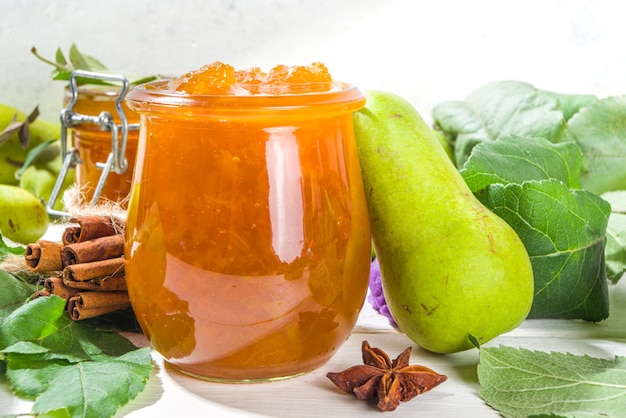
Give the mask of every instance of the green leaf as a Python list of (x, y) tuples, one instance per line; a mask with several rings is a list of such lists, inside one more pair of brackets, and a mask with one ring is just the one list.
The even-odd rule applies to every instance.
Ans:
[(622, 417), (626, 408), (626, 357), (616, 357), (614, 361), (590, 357), (559, 353), (551, 353), (502, 346), (497, 347), (481, 347), (478, 369), (478, 377), (481, 388), (479, 392), (485, 402), (505, 417), (554, 416), (581, 417)]
[(152, 75), (154, 76), (142, 76), (135, 74), (128, 73), (124, 73), (129, 81), (130, 85), (137, 85), (145, 83), (159, 79), (157, 78), (159, 77)]
[(621, 278), (626, 272), (626, 215), (619, 213), (612, 213), (607, 227), (606, 258), (607, 279), (614, 284), (618, 283)]
[(468, 334), (468, 338), (469, 340), (475, 347), (480, 349), (481, 347), (481, 345), (479, 339), (472, 335), (473, 334)]
[[(69, 62), (63, 54), (60, 47), (56, 50), (55, 61), (51, 61), (38, 54), (37, 49), (33, 46), (30, 51), (41, 61), (53, 66), (52, 79), (57, 80), (68, 81), (73, 71), (78, 69), (92, 72), (113, 74), (125, 76), (130, 85), (134, 85), (144, 83), (158, 79), (158, 76), (154, 75), (145, 76), (128, 72), (116, 71), (111, 71), (101, 62), (92, 56), (82, 53), (75, 44), (71, 44), (69, 52)], [(106, 85), (119, 85), (119, 83), (84, 77), (76, 77), (77, 84)]]
[(573, 142), (555, 144), (543, 138), (531, 138), (514, 135), (500, 136), (496, 141), (483, 142), (476, 146), (461, 172), (467, 184), (474, 193), (493, 183), (507, 184), (512, 183), (520, 184), (528, 180), (540, 180), (557, 179), (562, 181), (571, 188), (580, 188), (580, 176), (583, 158), (580, 148)]
[(598, 100), (598, 99), (595, 95), (579, 94), (565, 94), (547, 91), (544, 90), (543, 93), (554, 97), (557, 101), (565, 119), (568, 120), (585, 106), (589, 105)]
[(611, 214), (609, 218), (607, 229), (607, 238), (605, 254), (606, 262), (607, 278), (613, 283), (617, 283), (626, 271), (626, 191), (615, 191), (602, 194), (601, 197), (611, 204)]
[(73, 321), (65, 311), (65, 300), (53, 295), (49, 297), (35, 299), (17, 309), (6, 319), (0, 332), (0, 348), (3, 352), (12, 353), (17, 352), (14, 344), (27, 341), (37, 345), (46, 350), (44, 357), (50, 359), (62, 359), (73, 362), (98, 359), (102, 356), (114, 356), (122, 354), (135, 348), (127, 339), (114, 332), (100, 330), (87, 326), (82, 322)]
[(88, 55), (82, 53), (78, 50), (77, 45), (73, 43), (70, 48), (69, 53), (69, 59), (75, 70), (76, 69), (96, 72), (107, 71), (107, 67), (96, 59)]
[(608, 316), (608, 303), (604, 251), (606, 230), (611, 206), (592, 192), (571, 189), (578, 187), (583, 158), (579, 147), (572, 142), (554, 144), (542, 138), (526, 138), (515, 135), (505, 135), (494, 141), (483, 142), (476, 146), (461, 173), (469, 187), (486, 206), (512, 226), (523, 242), (531, 258), (535, 280), (535, 297), (529, 317), (573, 318), (598, 321)]
[(60, 66), (67, 66), (68, 62), (63, 53), (60, 47), (56, 49), (55, 59), (56, 63)]
[(49, 335), (54, 333), (58, 330), (57, 323), (64, 314), (65, 300), (57, 296), (42, 298), (38, 298), (15, 309), (4, 321), (0, 330), (0, 350), (4, 351), (8, 347), (17, 342), (27, 340), (39, 340)]
[(25, 247), (19, 245), (14, 247), (7, 245), (5, 241), (2, 239), (2, 235), (0, 233), (0, 262), (4, 261), (9, 254), (17, 255), (19, 256), (23, 256), (25, 252)]
[(31, 355), (21, 354), (10, 356), (7, 366), (7, 376), (17, 392), (23, 396), (35, 399), (32, 412), (42, 414), (64, 409), (68, 411), (70, 417), (82, 418), (95, 417), (112, 417), (119, 408), (133, 399), (142, 391), (152, 370), (150, 352), (149, 348), (140, 348), (116, 357), (112, 357), (98, 361), (89, 361), (74, 363), (42, 361)]
[(521, 184), (491, 184), (477, 196), (486, 206), (512, 226), (524, 244), (531, 259), (535, 281), (535, 297), (529, 318), (559, 318), (582, 319), (589, 321), (599, 321), (608, 317), (608, 288), (605, 269), (604, 250), (606, 229), (610, 212), (610, 205), (595, 194), (582, 190), (570, 190), (562, 181), (554, 180), (528, 181)]
[(73, 70), (54, 70), (52, 74), (52, 79), (54, 80), (69, 81), (71, 74)]
[(118, 333), (93, 328), (83, 321), (73, 322), (65, 312), (65, 301), (55, 295), (48, 297), (35, 299), (14, 310), (4, 321), (0, 330), (0, 350), (6, 361), (5, 373), (16, 393), (35, 400), (33, 412), (41, 414), (65, 412), (69, 417), (109, 417), (114, 415), (118, 408), (132, 399), (143, 389), (152, 369), (150, 350), (146, 348), (138, 348)]
[(0, 292), (0, 325), (2, 325), (1, 329), (4, 329), (3, 321), (12, 312), (24, 304), (27, 299), (34, 293), (34, 287), (22, 281), (5, 271), (0, 270), (0, 285), (2, 288), (2, 292)]
[(543, 137), (552, 142), (561, 142), (568, 138), (564, 108), (568, 116), (574, 112), (573, 106), (577, 102), (572, 99), (565, 101), (564, 97), (540, 90), (527, 83), (516, 81), (500, 81), (487, 84), (470, 93), (464, 101), (451, 101), (440, 103), (433, 108), (432, 115), (436, 125), (455, 141), (455, 155), (457, 164), (460, 168), (468, 158), (474, 146), (480, 142), (494, 140), (501, 136), (510, 134), (529, 137)]
[(19, 178), (23, 175), (24, 172), (49, 145), (58, 140), (54, 139), (50, 139), (42, 142), (36, 146), (29, 150), (29, 151), (24, 162), (20, 168), (16, 173), (16, 177)]
[(602, 99), (584, 108), (569, 120), (569, 126), (573, 137), (582, 150), (587, 162), (587, 172), (582, 176), (581, 181), (583, 188), (599, 194), (609, 191), (626, 189), (626, 95), (624, 96)]
[[(49, 386), (52, 376), (58, 372), (56, 371), (69, 363), (60, 361), (51, 361), (43, 362), (39, 360), (35, 360), (28, 354), (16, 353), (8, 356), (7, 369), (11, 382), (13, 390), (20, 396), (30, 399), (34, 399)], [(29, 369), (29, 372), (24, 372), (23, 369)]]

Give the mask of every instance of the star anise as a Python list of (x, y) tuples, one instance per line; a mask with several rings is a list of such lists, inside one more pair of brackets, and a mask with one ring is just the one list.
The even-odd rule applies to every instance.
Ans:
[(362, 346), (363, 365), (353, 366), (341, 372), (330, 372), (326, 375), (338, 388), (348, 393), (354, 393), (360, 400), (377, 400), (377, 407), (382, 411), (393, 411), (398, 407), (400, 402), (407, 402), (422, 393), (430, 390), (447, 380), (447, 376), (439, 374), (424, 366), (418, 365), (409, 365), (411, 346), (404, 350), (395, 360), (391, 361), (388, 355), (382, 349), (371, 347), (367, 341), (363, 341)]

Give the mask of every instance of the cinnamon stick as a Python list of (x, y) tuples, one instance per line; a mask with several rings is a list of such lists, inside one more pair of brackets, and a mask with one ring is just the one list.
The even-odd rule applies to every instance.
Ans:
[(124, 222), (114, 217), (98, 216), (84, 216), (71, 218), (69, 222), (78, 223), (78, 226), (71, 226), (66, 228), (62, 236), (62, 243), (66, 245), (82, 242), (101, 237), (115, 235), (123, 233), (124, 227)]
[(129, 297), (127, 292), (81, 292), (72, 297), (68, 301), (67, 310), (70, 316), (74, 320), (80, 320), (90, 318), (130, 307)]
[[(76, 321), (92, 318), (114, 312), (121, 310), (128, 309), (130, 306), (130, 304), (117, 305), (111, 306), (99, 307), (87, 309), (80, 308), (75, 304), (73, 305), (68, 305), (68, 309), (68, 313), (73, 320)], [(71, 306), (71, 311), (69, 308)]]
[(59, 271), (63, 269), (61, 254), (63, 246), (62, 245), (51, 241), (40, 240), (36, 243), (31, 243), (26, 246), (24, 257), (27, 265), (32, 271), (42, 272)]
[(118, 276), (98, 277), (85, 281), (76, 281), (63, 279), (63, 283), (69, 288), (86, 291), (86, 290), (106, 292), (111, 291), (118, 291), (127, 290), (126, 276)]
[(113, 258), (77, 264), (70, 264), (65, 267), (62, 272), (62, 277), (67, 281), (87, 281), (96, 278), (102, 278), (112, 276), (117, 276), (124, 275), (124, 257)]
[(24, 257), (30, 269), (55, 274), (60, 271), (61, 277), (49, 277), (44, 282), (44, 289), (35, 293), (34, 297), (48, 296), (52, 294), (60, 296), (67, 301), (66, 309), (72, 320), (80, 320), (90, 318), (131, 307), (128, 295), (124, 267), (124, 222), (116, 218), (95, 216), (85, 216), (70, 219), (79, 226), (66, 227), (62, 237), (63, 245), (41, 240), (37, 243), (28, 246)]
[(61, 277), (51, 277), (45, 279), (44, 284), (44, 288), (49, 294), (53, 294), (58, 296), (66, 300), (66, 301), (77, 294), (79, 290), (69, 288), (64, 284)]
[(94, 261), (108, 259), (122, 256), (124, 249), (124, 235), (114, 235), (97, 238), (82, 242), (64, 246), (61, 254), (64, 267), (65, 266), (76, 264), (93, 262)]

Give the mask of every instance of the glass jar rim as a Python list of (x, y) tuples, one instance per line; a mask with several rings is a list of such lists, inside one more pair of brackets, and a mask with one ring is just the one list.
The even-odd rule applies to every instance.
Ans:
[(333, 82), (338, 88), (321, 92), (294, 93), (284, 94), (225, 95), (213, 94), (190, 94), (178, 92), (163, 88), (170, 81), (166, 80), (158, 80), (135, 86), (125, 97), (126, 104), (132, 109), (140, 113), (160, 113), (161, 110), (170, 113), (167, 109), (180, 108), (210, 111), (223, 111), (228, 110), (240, 112), (296, 111), (313, 107), (320, 107), (324, 113), (328, 111), (356, 111), (365, 104), (365, 95), (353, 84), (342, 82)]
[[(116, 97), (123, 86), (108, 84), (78, 84), (77, 89), (80, 93), (97, 96), (111, 96)], [(64, 87), (64, 94), (71, 94), (71, 89), (69, 84)], [(131, 86), (131, 88), (135, 86)]]

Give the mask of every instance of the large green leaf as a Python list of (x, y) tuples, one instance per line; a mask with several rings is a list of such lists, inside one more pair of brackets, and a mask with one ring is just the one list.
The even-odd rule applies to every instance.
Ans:
[(625, 96), (608, 98), (597, 101), (586, 107), (572, 117), (569, 123), (570, 130), (574, 139), (581, 148), (587, 162), (587, 172), (582, 176), (581, 181), (583, 188), (601, 194), (608, 191), (626, 189), (626, 94)]
[(6, 317), (0, 329), (0, 353), (6, 361), (6, 375), (15, 393), (35, 400), (33, 412), (41, 414), (64, 412), (69, 417), (112, 417), (119, 407), (135, 397), (144, 387), (152, 368), (149, 348), (138, 348), (125, 338), (114, 332), (94, 328), (83, 322), (73, 322), (65, 312), (65, 301), (55, 295), (48, 297), (35, 299), (19, 307)]
[(48, 298), (39, 298), (34, 300), (29, 303), (23, 304), (12, 312), (4, 321), (0, 330), (0, 350), (6, 350), (6, 348), (17, 342), (31, 340), (38, 341), (54, 333), (58, 330), (58, 324), (63, 318), (64, 314), (65, 300), (57, 296), (52, 296)]
[(440, 103), (433, 108), (432, 113), (435, 124), (447, 135), (452, 138), (455, 144), (455, 154), (457, 165), (461, 168), (469, 156), (474, 146), (483, 141), (495, 140), (501, 136), (512, 134), (531, 137), (543, 137), (552, 142), (561, 142), (570, 138), (567, 129), (567, 119), (585, 105), (595, 100), (595, 96), (585, 95), (563, 95), (538, 89), (530, 84), (518, 81), (499, 81), (484, 85), (470, 93), (464, 101), (449, 101)]
[(120, 407), (135, 397), (144, 388), (151, 371), (151, 360), (149, 348), (140, 348), (116, 357), (102, 358), (98, 361), (86, 361), (73, 363), (62, 361), (53, 362), (41, 359), (38, 355), (18, 354), (10, 355), (7, 367), (7, 376), (18, 394), (35, 399), (32, 412), (42, 414), (63, 410), (67, 411), (69, 418), (112, 417)]
[(584, 107), (594, 102), (599, 99), (595, 95), (583, 94), (566, 94), (542, 90), (542, 93), (552, 96), (558, 101), (560, 110), (561, 110), (565, 119), (568, 120), (577, 113)]
[(623, 417), (626, 410), (626, 358), (617, 356), (614, 361), (590, 357), (559, 353), (550, 353), (500, 346), (500, 347), (481, 347), (478, 369), (478, 377), (481, 388), (479, 393), (486, 403), (508, 418), (539, 416), (594, 417)]
[(578, 187), (583, 158), (578, 146), (572, 142), (554, 144), (544, 139), (506, 135), (494, 141), (484, 142), (476, 146), (461, 173), (470, 188), (483, 203), (513, 227), (523, 242), (531, 258), (535, 281), (535, 297), (530, 317), (576, 318), (592, 321), (598, 321), (608, 316), (608, 303), (604, 254), (606, 230), (611, 206), (593, 193), (573, 188)]
[(604, 257), (605, 234), (611, 206), (595, 194), (582, 190), (570, 190), (563, 182), (556, 180), (528, 181), (521, 184), (492, 184), (477, 196), (489, 208), (513, 227), (526, 247), (532, 262), (535, 281), (535, 297), (529, 318), (566, 318), (599, 321), (607, 317), (609, 301)]
[(5, 271), (0, 270), (0, 286), (2, 286), (2, 290), (0, 293), (0, 324), (2, 324), (3, 320), (13, 311), (23, 305), (28, 298), (34, 293), (34, 287), (28, 284)]
[(465, 181), (472, 191), (476, 192), (485, 188), (490, 184), (495, 183), (507, 184), (512, 183), (520, 184), (528, 180), (540, 180), (557, 179), (562, 181), (571, 188), (580, 188), (580, 176), (583, 158), (581, 150), (576, 144), (571, 142), (554, 144), (544, 138), (531, 138), (514, 135), (505, 135), (494, 141), (483, 142), (476, 146), (461, 172)]
[(4, 321), (0, 334), (0, 349), (5, 353), (24, 353), (24, 341), (39, 346), (46, 359), (62, 359), (73, 362), (88, 360), (96, 360), (102, 356), (114, 356), (123, 354), (136, 348), (132, 343), (122, 336), (114, 332), (97, 329), (80, 322), (73, 321), (65, 311), (65, 300), (54, 295), (49, 297), (35, 299), (17, 309)]
[(609, 218), (607, 229), (607, 240), (605, 253), (606, 261), (607, 277), (612, 283), (617, 283), (626, 271), (626, 190), (605, 193), (601, 197), (610, 203), (611, 207), (611, 214)]

